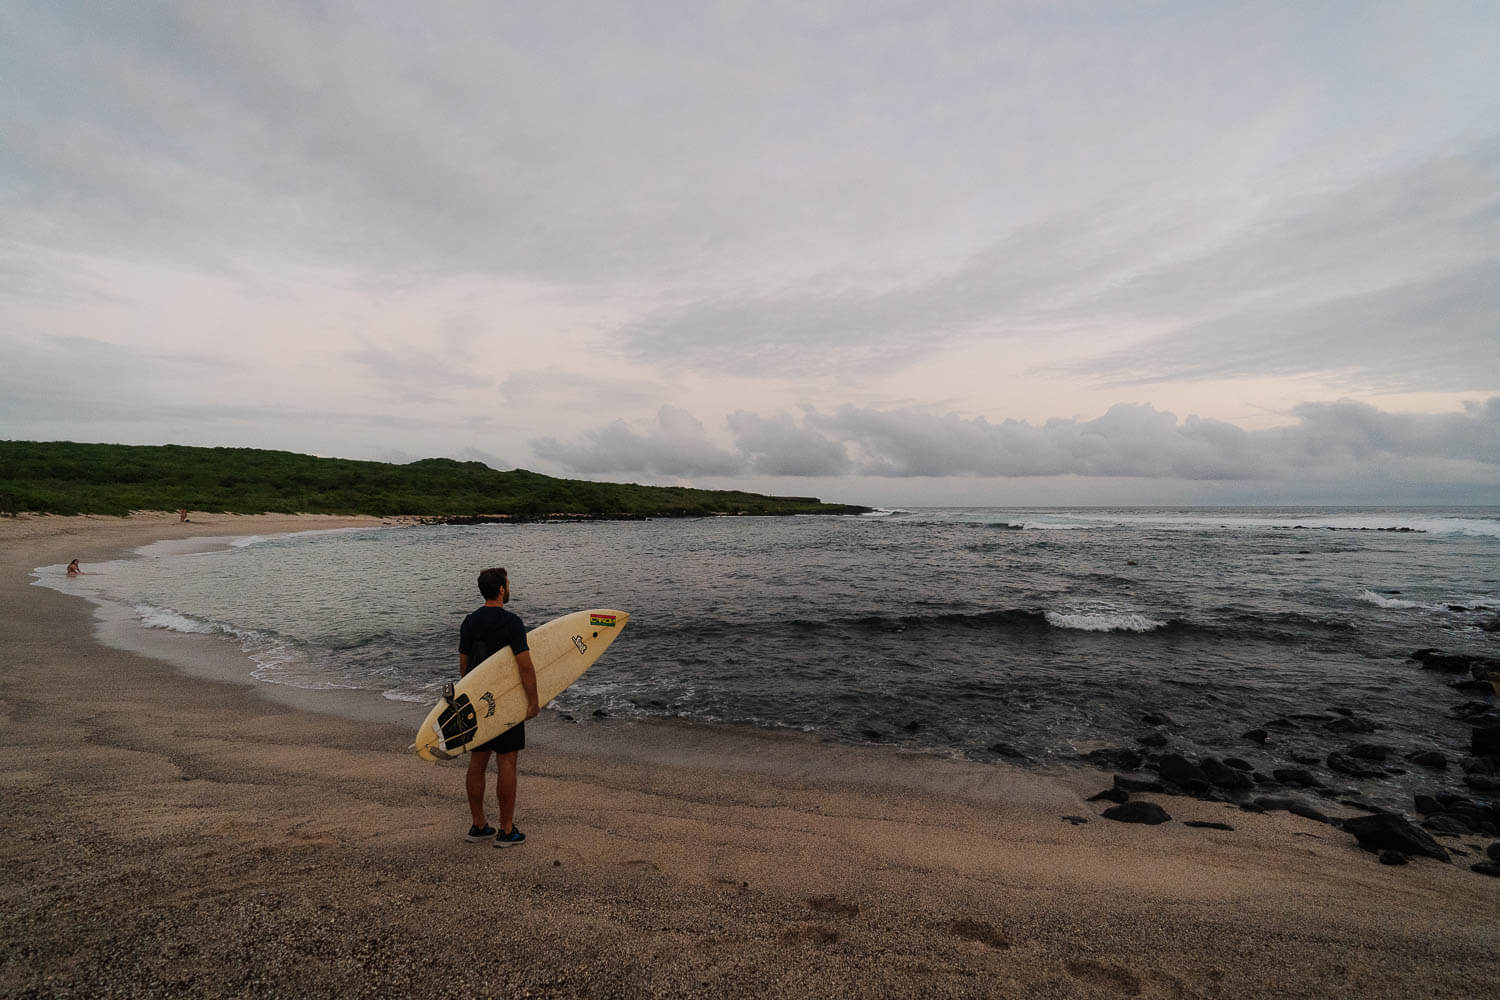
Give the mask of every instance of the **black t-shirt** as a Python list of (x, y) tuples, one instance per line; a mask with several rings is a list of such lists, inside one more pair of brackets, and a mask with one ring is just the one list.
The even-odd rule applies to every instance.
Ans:
[(526, 631), (521, 619), (515, 614), (501, 607), (481, 606), (465, 618), (461, 626), (459, 652), (465, 655), (470, 669), (479, 665), (484, 659), (508, 645), (515, 654), (528, 650)]

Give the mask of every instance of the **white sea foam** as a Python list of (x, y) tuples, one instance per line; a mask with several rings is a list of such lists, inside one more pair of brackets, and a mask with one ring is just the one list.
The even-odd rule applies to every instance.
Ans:
[(184, 634), (217, 635), (239, 641), (240, 649), (252, 661), (251, 677), (259, 681), (310, 690), (355, 689), (360, 686), (309, 674), (297, 669), (303, 660), (292, 645), (284, 639), (255, 630), (237, 628), (208, 622), (177, 611), (148, 604), (137, 604), (134, 609), (140, 623), (145, 628), (165, 630)]
[(1056, 628), (1097, 632), (1121, 631), (1136, 632), (1149, 632), (1164, 626), (1168, 623), (1137, 613), (1110, 611), (1056, 612), (1047, 610), (1043, 615), (1049, 624)]
[(1420, 607), (1431, 607), (1418, 601), (1408, 601), (1398, 597), (1388, 597), (1384, 594), (1377, 594), (1373, 591), (1360, 591), (1358, 599), (1393, 612), (1409, 612)]
[(1256, 531), (1289, 529), (1380, 532), (1500, 538), (1500, 520), (1408, 511), (1301, 512), (1290, 510), (1286, 512), (1194, 511), (1047, 511), (1027, 514), (1025, 527), (1036, 530), (1066, 530), (1145, 527), (1161, 530), (1207, 530)]
[(223, 631), (216, 626), (169, 609), (157, 607), (147, 604), (138, 604), (134, 609), (142, 625), (148, 628), (161, 629), (188, 634), (211, 634)]
[(321, 691), (342, 690), (363, 690), (363, 685), (286, 674), (273, 667), (263, 665), (252, 671), (252, 677), (258, 681), (303, 690)]
[(391, 701), (416, 704), (427, 704), (436, 700), (434, 695), (413, 694), (413, 693), (395, 690), (387, 690), (382, 692), (382, 697)]

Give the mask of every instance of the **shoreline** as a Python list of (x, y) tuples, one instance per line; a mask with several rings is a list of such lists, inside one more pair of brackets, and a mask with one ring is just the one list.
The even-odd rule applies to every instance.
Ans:
[[(825, 744), (790, 733), (733, 732), (617, 720), (575, 725), (549, 718), (524, 756), (518, 820), (530, 837), (520, 852), (465, 845), (461, 767), (424, 765), (405, 751), (409, 728), (296, 709), (91, 640), (89, 605), (30, 582), (33, 567), (130, 549), (179, 534), (236, 535), (380, 524), (380, 519), (229, 517), (183, 525), (162, 517), (0, 520), (0, 592), (12, 612), (1, 626), (0, 724), (6, 732), (6, 912), (0, 995), (142, 995), (165, 988), (207, 996), (523, 991), (544, 996), (910, 996), (1046, 996), (1481, 995), (1500, 972), (1491, 933), (1500, 905), (1495, 882), (1431, 860), (1386, 869), (1344, 834), (1291, 814), (1250, 815), (1191, 800), (1149, 795), (1177, 819), (1228, 822), (1233, 832), (1111, 823), (1080, 795), (1107, 782)], [(498, 893), (523, 934), (506, 934), (496, 921), (455, 916), (491, 909)], [(494, 887), (476, 901), (475, 880)]]
[[(683, 766), (710, 760), (714, 769), (887, 788), (919, 788), (935, 783), (955, 794), (983, 801), (1010, 798), (1077, 808), (1079, 796), (1109, 783), (1111, 773), (1079, 763), (1023, 768), (975, 762), (917, 749), (875, 745), (852, 745), (797, 730), (710, 723), (687, 719), (621, 718), (579, 720), (544, 707), (542, 716), (528, 731), (532, 748), (567, 753), (618, 757), (653, 766)], [(131, 620), (101, 621), (101, 612), (116, 605), (39, 581), (39, 585), (94, 606), (95, 640), (106, 647), (163, 663), (183, 678), (240, 687), (246, 696), (301, 711), (330, 715), (350, 721), (415, 728), (427, 714), (431, 704), (392, 700), (372, 690), (306, 688), (263, 681), (253, 676), (256, 664), (230, 637), (157, 630)], [(141, 549), (175, 544), (170, 554), (213, 549), (218, 542), (276, 534), (332, 532), (381, 527), (421, 527), (430, 523), (419, 519), (371, 519), (316, 515), (305, 524), (297, 515), (222, 515), (212, 520), (201, 515), (187, 527), (208, 527), (208, 534), (184, 531), (179, 538), (168, 537), (102, 550), (84, 566), (142, 557)], [(114, 532), (110, 519), (85, 516), (99, 527), (69, 523), (70, 533), (86, 538), (91, 528)], [(148, 514), (125, 518), (129, 529), (154, 532), (161, 518)], [(808, 754), (817, 755), (816, 773), (805, 761)]]

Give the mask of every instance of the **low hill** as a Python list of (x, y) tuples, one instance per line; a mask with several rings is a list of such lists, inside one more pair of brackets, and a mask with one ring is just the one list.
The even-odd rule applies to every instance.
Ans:
[(452, 519), (492, 516), (539, 517), (560, 514), (597, 517), (816, 514), (862, 513), (868, 508), (824, 503), (812, 498), (765, 496), (751, 493), (566, 480), (519, 469), (502, 473), (478, 462), (426, 459), (403, 465), (316, 457), (289, 452), (255, 449), (0, 441), (0, 509), (58, 514), (124, 515), (133, 510), (199, 510), (232, 513), (301, 513), (399, 515)]

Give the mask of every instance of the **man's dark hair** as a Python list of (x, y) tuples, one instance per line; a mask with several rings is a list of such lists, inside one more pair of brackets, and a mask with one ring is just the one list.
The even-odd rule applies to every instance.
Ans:
[(478, 587), (486, 601), (498, 599), (502, 587), (507, 586), (507, 571), (503, 568), (490, 568), (482, 571), (478, 577)]

